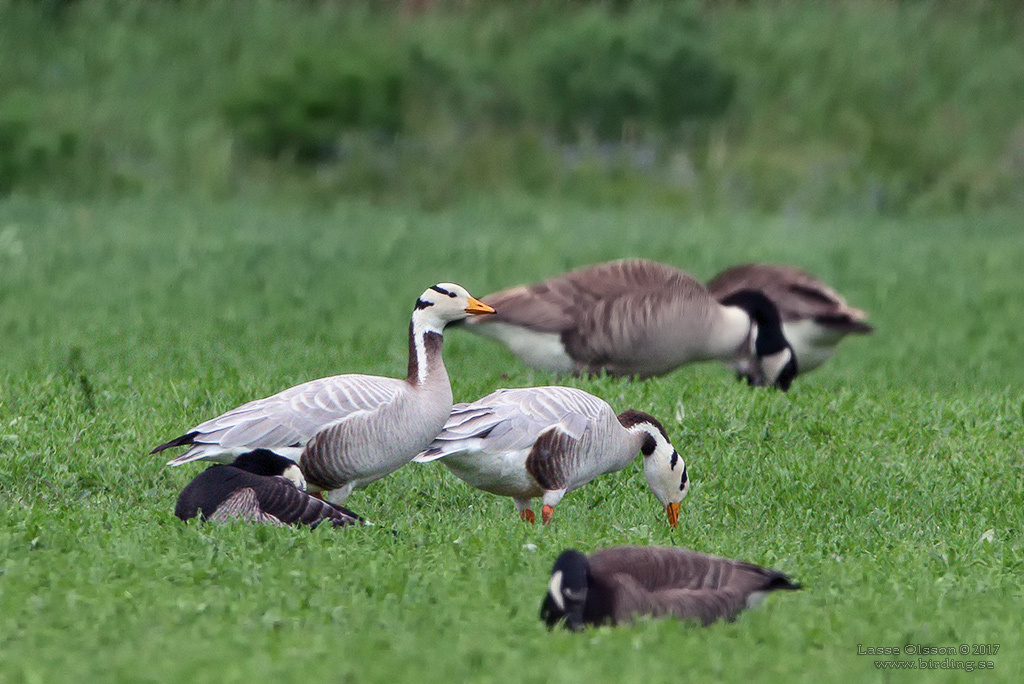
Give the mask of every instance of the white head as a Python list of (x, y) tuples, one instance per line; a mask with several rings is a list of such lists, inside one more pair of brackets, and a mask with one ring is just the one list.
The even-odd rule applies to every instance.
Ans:
[(681, 501), (687, 496), (690, 485), (686, 465), (669, 440), (667, 434), (661, 424), (650, 415), (637, 411), (625, 411), (618, 417), (621, 424), (640, 439), (640, 451), (644, 458), (644, 472), (649, 487), (659, 501), (664, 506), (671, 526), (677, 526)]
[(494, 313), (494, 309), (473, 297), (465, 288), (453, 283), (440, 283), (429, 288), (420, 296), (416, 303), (413, 320), (422, 326), (423, 331), (441, 332), (447, 324), (467, 318), (473, 315), (488, 314)]

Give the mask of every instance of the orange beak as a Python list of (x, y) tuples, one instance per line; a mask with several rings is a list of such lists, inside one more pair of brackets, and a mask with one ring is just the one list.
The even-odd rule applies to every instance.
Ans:
[(681, 503), (676, 503), (671, 503), (666, 506), (666, 512), (669, 522), (672, 527), (677, 527)]
[(496, 310), (471, 296), (468, 298), (468, 305), (465, 309), (466, 313), (477, 315), (482, 314), (494, 314)]

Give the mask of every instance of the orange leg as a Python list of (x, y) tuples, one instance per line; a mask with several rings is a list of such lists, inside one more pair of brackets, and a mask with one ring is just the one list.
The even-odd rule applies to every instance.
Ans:
[(534, 512), (530, 509), (525, 509), (520, 511), (520, 516), (523, 521), (531, 524), (535, 524), (535, 516)]
[(552, 519), (554, 511), (554, 507), (545, 504), (542, 508), (542, 524), (548, 524)]

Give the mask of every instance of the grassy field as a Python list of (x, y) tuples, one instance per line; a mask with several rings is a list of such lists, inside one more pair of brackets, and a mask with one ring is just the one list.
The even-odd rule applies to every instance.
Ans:
[[(435, 214), (347, 202), (325, 210), (241, 200), (220, 203), (153, 199), (89, 204), (14, 197), (0, 205), (0, 681), (678, 681), (1020, 681), (1024, 674), (1021, 449), (1024, 319), (1024, 250), (1018, 214), (926, 220), (680, 219), (668, 211), (639, 207), (595, 210), (536, 201), (484, 199)], [(731, 263), (757, 258), (803, 265), (839, 288), (853, 304), (871, 311), (877, 335), (846, 342), (830, 365), (799, 380), (788, 394), (749, 390), (719, 366), (690, 367), (655, 381), (571, 380), (623, 409), (634, 406), (662, 417), (695, 482), (676, 531), (668, 528), (636, 465), (565, 497), (550, 528), (521, 524), (510, 501), (472, 490), (436, 465), (411, 465), (350, 498), (349, 505), (378, 526), (334, 531), (185, 525), (172, 516), (174, 499), (199, 467), (170, 470), (147, 450), (208, 416), (307, 379), (346, 371), (398, 375), (405, 371), (407, 318), (417, 294), (436, 281), (457, 281), (478, 295), (599, 260), (639, 255), (675, 264), (704, 279)], [(791, 573), (807, 590), (775, 597), (735, 622), (704, 629), (672, 621), (646, 621), (629, 628), (547, 633), (537, 616), (551, 561), (567, 545), (589, 550), (613, 544), (673, 544), (762, 563)], [(444, 349), (457, 399), (473, 399), (497, 387), (550, 383), (489, 342), (453, 330)], [(992, 673), (882, 671), (857, 646), (999, 644), (997, 655), (956, 658), (995, 661)]]

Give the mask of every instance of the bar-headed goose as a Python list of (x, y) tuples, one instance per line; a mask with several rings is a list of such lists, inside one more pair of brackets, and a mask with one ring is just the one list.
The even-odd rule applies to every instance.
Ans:
[(336, 527), (363, 522), (361, 517), (349, 510), (313, 497), (305, 492), (305, 481), (295, 462), (263, 448), (238, 456), (230, 465), (217, 464), (208, 468), (193, 479), (182, 491), (177, 501), (175, 515), (184, 521), (197, 516), (212, 522), (225, 522), (233, 519), (278, 525), (307, 525), (314, 528), (324, 521)]
[(818, 279), (795, 267), (756, 263), (732, 267), (715, 276), (706, 286), (712, 295), (721, 300), (741, 290), (758, 290), (764, 292), (779, 310), (783, 323), (783, 331), (795, 354), (800, 373), (806, 373), (820, 366), (833, 355), (839, 342), (848, 334), (870, 334), (874, 329), (867, 321), (867, 314), (862, 310), (848, 306), (844, 298), (833, 289)]
[(496, 316), (468, 322), (467, 329), (500, 341), (530, 367), (560, 373), (600, 373), (642, 377), (662, 375), (685, 363), (716, 359), (742, 368), (752, 383), (787, 389), (795, 371), (791, 350), (783, 334), (778, 311), (768, 298), (758, 291), (739, 291), (719, 303), (698, 280), (675, 268), (648, 260), (628, 259), (579, 269), (530, 286), (521, 286), (490, 295), (483, 300), (498, 310)]
[(342, 504), (354, 488), (365, 486), (404, 465), (429, 444), (445, 424), (452, 406), (452, 392), (442, 357), (442, 331), (448, 323), (474, 315), (494, 313), (492, 308), (476, 300), (462, 286), (446, 283), (429, 287), (417, 301), (410, 322), (408, 375), (405, 379), (350, 374), (313, 380), (260, 400), (252, 401), (194, 427), (183, 435), (154, 448), (151, 454), (176, 446), (189, 446), (186, 452), (168, 462), (174, 466), (201, 459), (228, 462), (239, 455), (262, 447), (297, 461), (311, 490), (328, 492), (328, 499)]
[(576, 550), (565, 550), (555, 562), (541, 610), (541, 619), (551, 628), (564, 618), (567, 628), (577, 632), (587, 625), (622, 624), (644, 615), (700, 621), (705, 626), (719, 619), (732, 619), (743, 609), (757, 604), (769, 593), (776, 590), (796, 590), (800, 588), (783, 573), (748, 563), (703, 554), (679, 548), (663, 547), (613, 547), (593, 553), (588, 557)]
[(581, 390), (558, 386), (499, 390), (473, 403), (456, 405), (446, 425), (430, 446), (414, 459), (420, 463), (439, 459), (452, 473), (472, 486), (497, 495), (512, 497), (522, 519), (533, 524), (535, 518), (530, 499), (542, 497), (542, 522), (550, 522), (555, 507), (565, 494), (602, 475), (625, 468), (640, 452), (644, 458), (644, 470), (648, 485), (666, 511), (671, 526), (677, 525), (680, 504), (690, 487), (685, 463), (673, 447), (660, 423), (648, 414), (630, 410), (617, 416), (606, 402)]

